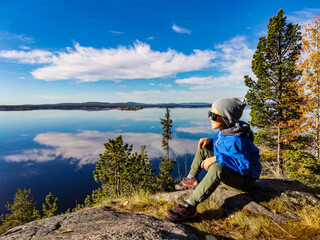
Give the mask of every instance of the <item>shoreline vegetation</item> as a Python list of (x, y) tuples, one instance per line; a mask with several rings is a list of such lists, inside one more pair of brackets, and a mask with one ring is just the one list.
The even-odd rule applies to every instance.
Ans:
[(198, 108), (209, 107), (212, 105), (208, 103), (169, 103), (151, 104), (137, 103), (133, 102), (123, 103), (94, 102), (87, 102), (85, 103), (70, 103), (50, 104), (28, 105), (0, 105), (0, 111), (20, 111), (43, 110), (88, 110), (92, 111), (103, 110), (113, 110), (117, 109), (118, 110), (135, 111), (140, 110), (146, 108)]

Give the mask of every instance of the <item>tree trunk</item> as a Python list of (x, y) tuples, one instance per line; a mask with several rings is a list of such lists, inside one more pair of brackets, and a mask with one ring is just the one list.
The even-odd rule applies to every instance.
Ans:
[(279, 177), (283, 176), (283, 173), (282, 168), (283, 170), (281, 155), (280, 157), (281, 151), (281, 146), (280, 135), (281, 137), (280, 133), (281, 129), (280, 126), (280, 122), (279, 120), (278, 126), (278, 130), (277, 143), (278, 147), (277, 152), (277, 156), (278, 170), (277, 168), (278, 175)]
[(318, 161), (320, 160), (319, 143), (319, 107), (317, 107), (316, 114), (316, 154)]
[[(282, 106), (279, 111), (278, 127), (277, 143), (278, 147), (277, 152), (278, 172), (278, 176), (281, 177), (283, 176), (283, 169), (281, 155), (281, 128), (280, 123), (281, 125), (281, 119), (283, 116), (283, 111)], [(282, 83), (283, 80), (282, 75), (282, 69), (280, 66), (279, 70), (278, 77), (279, 84), (278, 95), (279, 104), (282, 104)], [(282, 50), (281, 45), (281, 36), (280, 38), (281, 33), (279, 31), (278, 34), (278, 65), (281, 65), (282, 63), (282, 59), (281, 54)]]
[(320, 96), (319, 87), (319, 81), (317, 81), (317, 102), (316, 107), (317, 105), (316, 114), (316, 152), (317, 150), (316, 155), (319, 162), (320, 158), (320, 154), (319, 149), (320, 151), (319, 140), (319, 111), (320, 98), (319, 94)]
[(116, 171), (115, 173), (116, 177), (116, 196), (119, 197), (119, 179), (118, 172), (118, 168), (119, 162), (118, 164), (118, 159), (116, 159), (116, 169), (115, 167)]

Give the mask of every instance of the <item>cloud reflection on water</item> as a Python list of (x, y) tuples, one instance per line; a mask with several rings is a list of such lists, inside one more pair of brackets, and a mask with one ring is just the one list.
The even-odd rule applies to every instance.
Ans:
[(214, 132), (213, 131), (211, 128), (210, 122), (207, 120), (204, 121), (190, 121), (190, 123), (186, 126), (181, 126), (175, 129), (175, 131), (179, 132), (192, 133), (190, 134), (206, 133), (207, 136), (210, 132)]
[[(121, 133), (111, 132), (89, 131), (84, 131), (79, 133), (61, 133), (51, 132), (39, 134), (33, 139), (35, 142), (45, 146), (47, 148), (38, 148), (21, 150), (21, 152), (17, 154), (5, 156), (4, 159), (8, 162), (27, 162), (31, 161), (38, 162), (43, 162), (52, 161), (60, 158), (65, 159), (71, 159), (71, 163), (77, 164), (80, 167), (87, 164), (92, 164), (99, 160), (99, 154), (104, 152), (104, 148), (103, 143), (107, 142), (109, 138), (114, 138), (120, 134), (121, 134), (125, 143), (133, 144), (133, 151), (140, 151), (140, 146), (145, 145), (150, 159), (155, 158), (164, 154), (161, 144), (162, 135), (154, 133)], [(179, 138), (175, 138), (170, 142), (172, 154), (176, 156), (195, 153), (197, 145), (197, 140)]]
[[(84, 131), (76, 133), (68, 133), (50, 132), (38, 134), (32, 141), (42, 146), (29, 149), (22, 149), (19, 153), (8, 155), (4, 157), (5, 161), (10, 162), (39, 162), (37, 163), (52, 161), (59, 159), (68, 159), (71, 163), (76, 164), (81, 167), (87, 164), (92, 164), (99, 160), (99, 154), (104, 152), (104, 148), (103, 143), (107, 142), (109, 138), (114, 138), (120, 134), (122, 135), (125, 143), (133, 144), (134, 150), (139, 152), (142, 145), (146, 145), (148, 153), (150, 159), (157, 158), (164, 154), (161, 145), (162, 135), (158, 133), (148, 133), (97, 131)], [(210, 127), (210, 123), (206, 115), (208, 109), (204, 108), (194, 109), (182, 109), (178, 108), (172, 110), (172, 116), (176, 133), (203, 134), (204, 137), (215, 134)], [(143, 111), (131, 112), (113, 111), (107, 112), (109, 115), (104, 112), (98, 112), (90, 113), (90, 119), (110, 119), (111, 117), (119, 122), (124, 117), (133, 121), (150, 121), (155, 119), (154, 115), (160, 117), (163, 115), (164, 109), (146, 109)], [(187, 154), (194, 154), (196, 150), (198, 140), (179, 138), (173, 138), (170, 144), (172, 156), (177, 156)], [(249, 109), (244, 109), (243, 120), (249, 120)], [(81, 114), (76, 111), (72, 114)], [(88, 115), (85, 111), (87, 117)]]

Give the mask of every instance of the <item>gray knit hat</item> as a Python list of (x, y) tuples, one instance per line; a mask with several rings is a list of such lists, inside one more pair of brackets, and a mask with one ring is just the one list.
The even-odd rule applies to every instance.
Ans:
[(245, 99), (241, 97), (237, 98), (223, 98), (219, 99), (212, 104), (213, 107), (215, 107), (222, 117), (226, 124), (230, 127), (234, 126), (236, 122), (238, 122), (242, 115), (243, 111), (243, 110), (246, 105)]

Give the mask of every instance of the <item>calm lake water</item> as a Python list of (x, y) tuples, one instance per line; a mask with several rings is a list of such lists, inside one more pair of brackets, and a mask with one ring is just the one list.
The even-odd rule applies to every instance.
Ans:
[[(0, 112), (0, 213), (5, 212), (5, 206), (7, 202), (13, 203), (13, 197), (18, 188), (30, 188), (40, 206), (44, 201), (46, 195), (50, 192), (59, 199), (59, 211), (65, 211), (69, 208), (74, 208), (77, 203), (83, 203), (86, 196), (100, 186), (94, 181), (92, 172), (95, 168), (95, 163), (99, 158), (99, 154), (104, 152), (103, 143), (107, 142), (109, 138), (114, 138), (121, 134), (125, 143), (133, 144), (134, 151), (139, 151), (141, 145), (146, 145), (149, 158), (153, 160), (154, 166), (158, 164), (157, 158), (165, 153), (161, 148), (162, 126), (159, 119), (164, 117), (165, 109), (156, 108), (133, 111), (108, 110), (106, 111), (46, 110), (19, 112)], [(185, 174), (191, 163), (197, 147), (198, 138), (211, 136), (215, 133), (210, 127), (210, 122), (207, 117), (208, 108), (196, 108), (192, 109), (180, 108), (175, 108), (170, 111), (173, 122), (173, 139), (170, 143), (171, 157), (177, 157), (177, 163), (174, 170), (174, 177), (179, 178)], [(249, 109), (245, 109), (242, 120), (249, 121)]]

